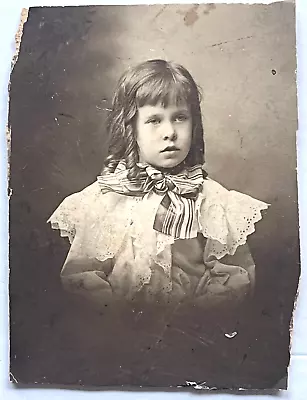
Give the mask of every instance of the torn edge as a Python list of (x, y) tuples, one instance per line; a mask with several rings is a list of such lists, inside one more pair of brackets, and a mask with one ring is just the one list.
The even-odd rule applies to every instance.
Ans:
[(8, 186), (7, 191), (8, 189), (8, 196), (10, 200), (12, 190), (13, 189), (9, 188), (10, 168), (11, 148), (11, 129), (8, 123), (6, 125), (6, 134), (7, 152), (7, 176)]
[(191, 387), (196, 390), (207, 390), (211, 391), (214, 390), (218, 390), (218, 388), (217, 387), (213, 387), (207, 386), (207, 382), (203, 381), (205, 382), (186, 381), (185, 385), (177, 386), (178, 388)]
[(18, 381), (15, 377), (12, 372), (9, 373), (10, 379), (10, 381), (13, 383), (18, 383)]
[[(8, 201), (10, 202), (13, 190), (10, 187), (10, 177), (11, 143), (11, 128), (9, 123), (10, 101), (10, 94), (11, 76), (10, 76), (7, 89), (8, 89), (8, 110), (6, 127), (6, 131), (7, 157), (7, 191)], [(18, 59), (23, 33), (23, 29), (24, 25), (28, 18), (29, 9), (25, 8), (22, 8), (18, 29), (15, 35), (15, 51), (11, 63), (11, 74)], [(11, 371), (9, 371), (9, 376), (10, 382), (17, 384), (19, 382), (15, 377)], [(9, 328), (8, 337), (8, 346), (10, 349), (10, 330)], [(10, 319), (10, 297), (8, 300), (9, 305), (8, 312), (8, 316)], [(8, 257), (8, 266), (9, 274), (8, 279), (10, 279), (10, 263)], [(8, 232), (8, 240), (10, 240), (10, 232)], [(11, 367), (11, 363), (9, 360), (9, 368)], [(8, 211), (9, 214), (9, 208)]]
[[(11, 73), (18, 59), (20, 50), (21, 42), (23, 34), (23, 28), (28, 18), (29, 10), (28, 8), (22, 8), (18, 29), (15, 35), (15, 52), (12, 58), (11, 65)], [(8, 112), (6, 128), (7, 153), (7, 169), (8, 191), (9, 200), (13, 191), (9, 187), (10, 169), (11, 147), (11, 128), (9, 124), (9, 120), (10, 98), (10, 91), (11, 79), (9, 79), (8, 88)]]
[(20, 47), (23, 34), (23, 28), (28, 18), (29, 10), (28, 8), (22, 8), (18, 29), (15, 35), (15, 53), (12, 59), (11, 66), (11, 70), (12, 70), (18, 59), (19, 54), (20, 50)]
[(276, 396), (282, 391), (287, 389), (274, 388), (276, 387), (265, 389), (259, 389), (255, 388), (253, 389), (245, 387), (231, 388), (227, 388), (229, 389), (213, 386), (208, 386), (208, 383), (206, 381), (200, 382), (190, 381), (186, 381), (184, 385), (175, 386), (178, 388), (191, 388), (199, 391), (204, 390), (213, 392), (218, 393), (222, 393), (234, 395), (242, 394), (244, 395), (252, 395), (259, 394), (259, 390), (261, 395), (267, 394)]

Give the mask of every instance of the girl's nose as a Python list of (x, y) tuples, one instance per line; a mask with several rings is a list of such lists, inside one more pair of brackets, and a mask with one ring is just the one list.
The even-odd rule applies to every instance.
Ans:
[(163, 128), (163, 139), (166, 140), (174, 140), (176, 137), (176, 131), (172, 123), (167, 123)]

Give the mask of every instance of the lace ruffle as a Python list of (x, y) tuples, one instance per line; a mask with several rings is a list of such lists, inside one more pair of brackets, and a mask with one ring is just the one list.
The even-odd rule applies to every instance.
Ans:
[[(74, 257), (90, 257), (101, 261), (118, 256), (128, 240), (132, 240), (134, 252), (133, 257), (134, 271), (137, 289), (149, 282), (151, 277), (151, 266), (156, 263), (162, 268), (165, 274), (169, 279), (169, 286), (167, 290), (171, 290), (172, 244), (175, 238), (153, 230), (153, 223), (160, 200), (158, 195), (154, 193), (147, 194), (144, 198), (138, 197), (121, 195), (113, 192), (102, 194), (97, 182), (83, 190), (66, 198), (52, 215), (48, 221), (54, 229), (59, 229), (61, 236), (67, 236), (71, 244), (70, 255)], [(208, 255), (220, 259), (227, 254), (233, 255), (239, 246), (246, 243), (247, 236), (255, 231), (255, 223), (262, 218), (261, 211), (268, 208), (268, 204), (257, 200), (247, 195), (234, 191), (229, 191), (214, 181), (206, 180), (196, 202), (196, 210), (200, 232), (208, 239), (207, 245)]]
[(255, 231), (255, 224), (262, 219), (261, 211), (268, 208), (268, 204), (241, 193), (234, 191), (229, 191), (216, 182), (211, 180), (207, 180), (203, 190), (197, 201), (197, 207), (199, 227), (201, 233), (210, 240), (209, 252), (208, 256), (213, 256), (219, 259), (223, 257), (227, 254), (233, 255), (239, 246), (245, 244), (249, 235)]
[(129, 232), (134, 217), (135, 207), (140, 199), (109, 193), (102, 195), (96, 182), (80, 192), (73, 194), (64, 200), (52, 215), (48, 221), (54, 229), (59, 229), (62, 236), (67, 236), (72, 244), (70, 252), (73, 252), (76, 256), (80, 255), (92, 257), (102, 262), (109, 258), (113, 258), (119, 252), (122, 245)]
[(82, 192), (76, 193), (66, 198), (46, 222), (51, 224), (52, 229), (59, 229), (61, 237), (68, 237), (70, 244), (72, 244), (75, 237), (76, 232), (76, 228), (80, 223), (80, 216), (84, 215), (84, 204), (82, 200)]
[(134, 217), (133, 225), (130, 233), (133, 240), (133, 244), (136, 251), (135, 254), (137, 268), (141, 268), (141, 264), (144, 273), (146, 273), (146, 283), (149, 283), (151, 272), (150, 266), (156, 264), (160, 266), (169, 280), (169, 285), (163, 289), (166, 291), (171, 291), (171, 272), (172, 260), (171, 245), (175, 239), (162, 233), (155, 231), (153, 227), (155, 216), (160, 203), (159, 196), (153, 193), (150, 193), (145, 196), (142, 201), (138, 203)]

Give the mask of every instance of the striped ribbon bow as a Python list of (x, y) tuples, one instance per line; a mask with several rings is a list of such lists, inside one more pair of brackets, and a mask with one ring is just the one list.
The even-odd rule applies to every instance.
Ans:
[(128, 179), (125, 163), (121, 161), (114, 172), (97, 177), (102, 193), (113, 191), (120, 194), (138, 196), (143, 196), (150, 193), (156, 193), (161, 199), (155, 216), (153, 228), (157, 231), (175, 238), (176, 239), (187, 239), (197, 236), (198, 227), (195, 210), (195, 201), (204, 181), (204, 172), (201, 165), (196, 165), (192, 167), (186, 167), (181, 173), (177, 174), (164, 173), (148, 165), (142, 164), (138, 164), (141, 170), (139, 177), (134, 179)]

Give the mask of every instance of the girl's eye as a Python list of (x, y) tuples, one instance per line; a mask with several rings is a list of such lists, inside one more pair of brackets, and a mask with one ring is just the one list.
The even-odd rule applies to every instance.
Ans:
[(189, 119), (189, 117), (187, 115), (183, 114), (176, 116), (174, 119), (175, 122), (183, 122)]
[(153, 119), (149, 119), (147, 122), (147, 124), (159, 125), (158, 124), (162, 121), (158, 118), (151, 118)]

